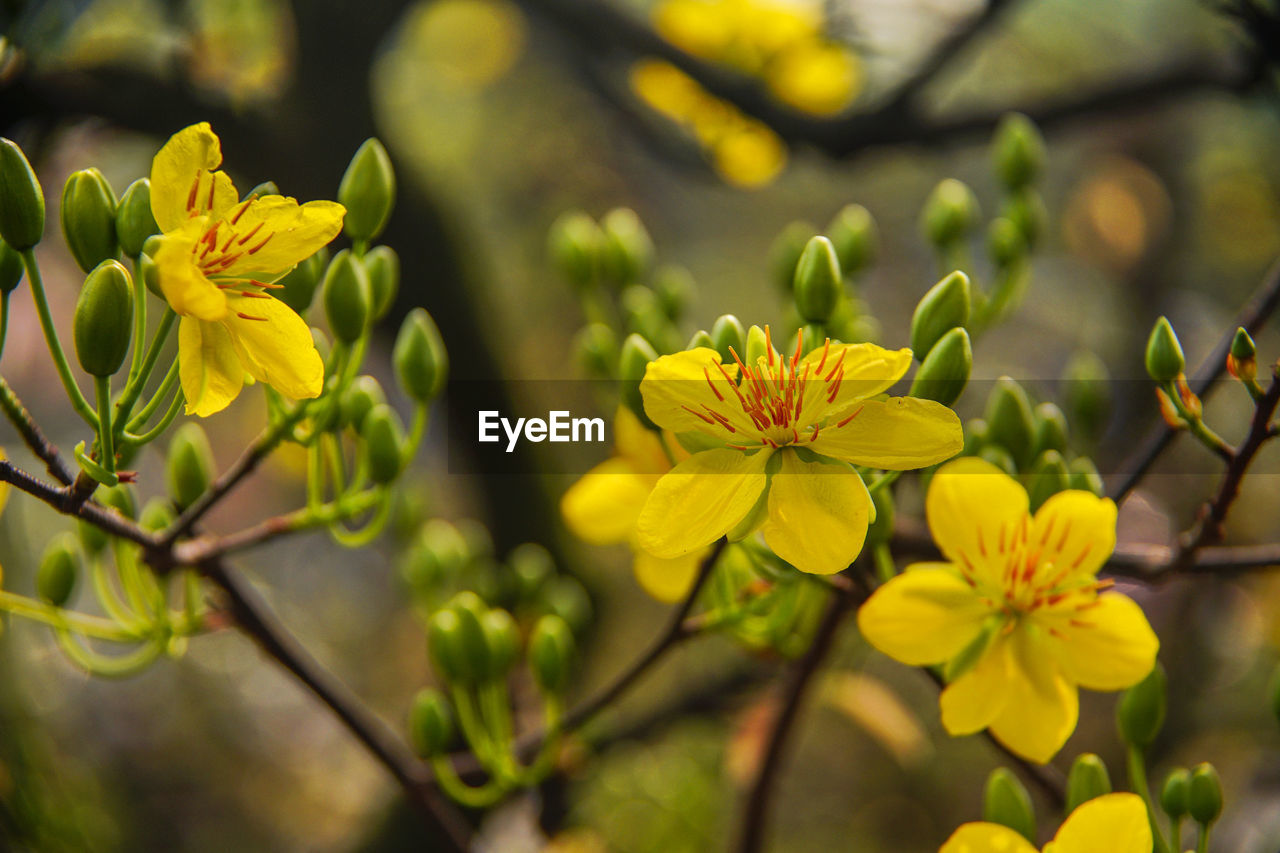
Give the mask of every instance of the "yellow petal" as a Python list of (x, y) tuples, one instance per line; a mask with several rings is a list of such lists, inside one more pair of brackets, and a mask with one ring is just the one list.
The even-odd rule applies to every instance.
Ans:
[(1087, 491), (1071, 490), (1058, 493), (1049, 498), (1035, 514), (1029, 540), (1039, 550), (1041, 566), (1052, 563), (1058, 572), (1069, 568), (1073, 576), (1097, 574), (1115, 548), (1117, 508), (1111, 499), (1098, 497)]
[(994, 583), (1000, 584), (1004, 565), (1003, 555), (1015, 534), (1020, 534), (1028, 520), (1029, 501), (1025, 489), (1013, 479), (989, 463), (975, 457), (966, 457), (949, 463), (938, 470), (932, 478), (926, 498), (926, 515), (933, 538), (945, 556), (955, 563), (972, 566)]
[(642, 549), (662, 558), (675, 558), (712, 544), (740, 522), (753, 507), (766, 484), (765, 467), (769, 454), (763, 451), (750, 455), (732, 449), (713, 449), (694, 454), (661, 478), (647, 500), (637, 522), (638, 543)]
[[(802, 425), (808, 425), (847, 414), (857, 402), (885, 392), (903, 376), (910, 367), (912, 354), (910, 349), (890, 350), (869, 343), (820, 345), (799, 362), (796, 375), (804, 377), (810, 369), (800, 420)], [(833, 399), (830, 390), (837, 374), (841, 377)]]
[[(630, 463), (636, 473), (661, 475), (671, 468), (671, 463), (663, 449), (662, 441), (658, 434), (643, 425), (633, 412), (627, 406), (619, 406), (614, 419), (614, 441), (616, 454)], [(676, 442), (672, 441), (668, 445), (678, 452), (684, 453)], [(688, 457), (686, 453), (679, 458)]]
[(178, 229), (191, 218), (207, 215), (216, 218), (237, 203), (238, 195), (230, 177), (217, 170), (222, 161), (220, 142), (208, 123), (204, 122), (188, 127), (172, 136), (154, 157), (150, 176), (152, 213), (162, 232), (167, 234)]
[(961, 825), (941, 847), (938, 853), (1036, 853), (1035, 848), (1015, 830), (998, 824), (982, 822), (974, 822)]
[(860, 553), (866, 536), (871, 508), (870, 497), (858, 474), (844, 465), (802, 461), (794, 450), (783, 449), (781, 453), (781, 468), (770, 480), (768, 499), (768, 517), (761, 529), (767, 543), (777, 556), (803, 571), (818, 574), (831, 574), (845, 569)]
[(345, 209), (341, 204), (329, 201), (313, 201), (300, 205), (295, 199), (276, 195), (258, 198), (248, 203), (242, 213), (238, 210), (229, 218), (220, 235), (219, 249), (225, 259), (232, 259), (217, 274), (231, 278), (274, 278), (286, 272), (333, 240), (341, 230)]
[(1056, 853), (1094, 853), (1105, 850), (1109, 853), (1150, 853), (1153, 841), (1147, 809), (1138, 795), (1126, 792), (1109, 794), (1089, 800), (1074, 810), (1060, 828), (1054, 839)]
[(634, 552), (634, 574), (641, 587), (652, 597), (661, 602), (672, 603), (682, 600), (686, 596), (696, 577), (702, 560), (707, 556), (707, 550), (699, 550), (681, 557), (670, 559), (660, 559), (640, 549)]
[(855, 403), (845, 417), (850, 419), (829, 423), (820, 430), (817, 438), (805, 445), (815, 452), (859, 465), (895, 470), (906, 470), (925, 467), (949, 459), (963, 448), (963, 436), (960, 421), (953, 411), (933, 401), (911, 398), (891, 398), (883, 402), (870, 400)]
[(971, 669), (945, 688), (940, 697), (941, 720), (948, 733), (958, 736), (972, 734), (988, 727), (1004, 710), (1008, 701), (1014, 671), (1010, 643), (1006, 637), (998, 637)]
[(1061, 624), (1055, 623), (1055, 643), (1063, 672), (1069, 680), (1088, 689), (1104, 691), (1120, 690), (1135, 684), (1147, 675), (1154, 666), (1159, 643), (1142, 610), (1131, 598), (1119, 593), (1109, 592), (1101, 595), (1089, 609), (1071, 614), (1073, 618)]
[(182, 317), (179, 326), (179, 377), (186, 401), (186, 413), (206, 417), (226, 407), (239, 393), (243, 385), (245, 370), (237, 356), (229, 333), (221, 323), (203, 321), (192, 317)]
[(561, 501), (561, 512), (569, 528), (577, 537), (593, 544), (604, 545), (626, 542), (631, 538), (638, 516), (657, 479), (656, 475), (637, 474), (634, 467), (627, 459), (611, 458), (590, 470), (566, 491)]
[(896, 576), (877, 589), (858, 611), (859, 630), (875, 648), (903, 663), (915, 666), (943, 663), (960, 653), (976, 638), (989, 611), (972, 588), (953, 571), (944, 569), (917, 569)]
[[(660, 357), (647, 365), (645, 375), (640, 387), (646, 414), (656, 425), (674, 432), (701, 431), (726, 439), (745, 433), (754, 434), (754, 428), (743, 412), (733, 385), (725, 379), (718, 353), (710, 348), (698, 348)], [(718, 424), (706, 409), (711, 409), (728, 419), (736, 433)], [(730, 377), (736, 376), (737, 368), (735, 364), (732, 370), (724, 366)]]
[(202, 230), (204, 220), (197, 220), (164, 239), (154, 257), (160, 287), (169, 306), (180, 315), (208, 321), (220, 321), (228, 313), (226, 295), (204, 275), (192, 261), (195, 242), (193, 236)]
[(1047, 763), (1060, 749), (1074, 730), (1078, 719), (1078, 689), (1063, 677), (1058, 664), (1044, 637), (1024, 624), (1019, 626), (1010, 636), (1014, 671), (1005, 708), (991, 724), (990, 730), (995, 737), (1016, 753), (1034, 762)]
[(324, 365), (315, 347), (310, 328), (291, 308), (273, 297), (255, 298), (233, 296), (228, 298), (228, 313), (224, 322), (245, 371), (256, 380), (265, 382), (287, 397), (297, 399), (318, 397), (322, 389), (324, 380)]

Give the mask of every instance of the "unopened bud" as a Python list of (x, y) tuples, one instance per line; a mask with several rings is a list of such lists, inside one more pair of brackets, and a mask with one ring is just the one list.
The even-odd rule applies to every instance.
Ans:
[(107, 377), (119, 370), (128, 352), (131, 338), (134, 307), (129, 273), (118, 261), (104, 261), (88, 275), (79, 295), (73, 318), (73, 335), (78, 358), (85, 372), (97, 377)]
[(398, 414), (387, 404), (379, 404), (372, 407), (363, 418), (360, 430), (361, 437), (366, 447), (370, 477), (373, 482), (380, 485), (388, 484), (397, 478), (404, 466), (404, 430)]
[(782, 291), (789, 293), (794, 284), (797, 267), (808, 242), (817, 233), (816, 228), (807, 222), (796, 221), (786, 225), (774, 240), (769, 251), (769, 267), (775, 280)]
[(1017, 466), (1011, 454), (1002, 447), (993, 444), (982, 447), (978, 454), (979, 458), (983, 459), (1001, 470), (1010, 476), (1016, 476), (1018, 472)]
[(973, 418), (963, 424), (964, 444), (960, 455), (965, 456), (977, 455), (986, 444), (988, 440), (988, 427), (986, 421), (980, 418)]
[(584, 290), (591, 288), (598, 282), (604, 241), (604, 234), (594, 219), (579, 211), (572, 211), (561, 215), (551, 226), (548, 236), (548, 251), (553, 263), (560, 273), (577, 289)]
[(487, 611), (481, 618), (481, 624), (486, 640), (488, 652), (488, 679), (498, 679), (505, 677), (517, 659), (519, 651), (519, 633), (511, 616), (506, 610), (495, 608)]
[(1185, 817), (1189, 812), (1189, 798), (1192, 775), (1190, 770), (1183, 768), (1174, 768), (1166, 777), (1160, 789), (1159, 798), (1160, 807), (1172, 820), (1177, 821)]
[(1033, 417), (1029, 401), (1025, 392), (1015, 380), (1006, 376), (997, 380), (988, 399), (985, 413), (990, 441), (1006, 449), (1020, 468), (1031, 462), (1034, 439)]
[(985, 787), (983, 813), (984, 820), (1011, 828), (1033, 843), (1036, 839), (1036, 823), (1030, 794), (1009, 768), (997, 767), (989, 776)]
[(398, 292), (400, 277), (400, 263), (399, 256), (391, 247), (383, 245), (375, 247), (366, 253), (363, 259), (370, 285), (372, 314), (372, 319), (376, 321), (386, 315), (393, 304)]
[(1190, 388), (1184, 375), (1179, 375), (1176, 381), (1176, 387), (1183, 410), (1193, 419), (1199, 419), (1203, 413), (1202, 401)]
[(323, 247), (315, 253), (302, 261), (291, 271), (276, 282), (281, 287), (272, 294), (301, 315), (308, 310), (312, 304), (317, 287), (324, 276), (329, 263), (330, 255), (327, 247)]
[(24, 264), (21, 254), (0, 239), (0, 296), (6, 296), (15, 290), (21, 282), (25, 272)]
[(1220, 777), (1214, 766), (1208, 763), (1201, 763), (1192, 770), (1188, 796), (1188, 810), (1191, 817), (1203, 826), (1210, 826), (1221, 814), (1223, 803), (1223, 793)]
[(452, 713), (448, 703), (441, 691), (431, 688), (427, 688), (418, 692), (415, 696), (409, 713), (408, 728), (410, 739), (416, 753), (423, 758), (429, 758), (443, 753), (450, 745), (454, 732)]
[(947, 178), (938, 184), (927, 199), (922, 212), (921, 227), (925, 237), (934, 245), (940, 247), (948, 246), (961, 239), (976, 225), (979, 217), (979, 207), (976, 197), (968, 186), (958, 180)]
[(638, 334), (630, 334), (624, 341), (620, 351), (618, 367), (618, 376), (621, 383), (621, 400), (641, 421), (652, 429), (656, 428), (645, 412), (640, 388), (648, 363), (657, 359), (658, 355), (648, 341)]
[(780, 357), (772, 345), (771, 334), (767, 328), (762, 328), (756, 324), (748, 329), (745, 347), (746, 351), (744, 361), (748, 367), (754, 366), (763, 358), (767, 364), (775, 363)]
[(392, 358), (399, 383), (406, 394), (420, 404), (425, 404), (436, 398), (443, 389), (448, 375), (449, 364), (447, 351), (436, 325), (428, 312), (420, 307), (411, 310), (402, 325), (393, 350)]
[(386, 404), (387, 400), (380, 384), (374, 376), (368, 375), (356, 376), (341, 398), (339, 409), (342, 423), (353, 427), (357, 432), (361, 432), (365, 417), (376, 406)]
[(370, 138), (363, 143), (352, 158), (339, 186), (337, 201), (346, 208), (344, 231), (353, 241), (372, 241), (381, 233), (390, 217), (394, 205), (396, 191), (394, 170), (386, 150), (376, 138)]
[(208, 488), (213, 481), (215, 466), (212, 450), (207, 437), (201, 426), (194, 421), (188, 421), (178, 428), (169, 444), (166, 469), (169, 492), (174, 504), (182, 510), (194, 503)]
[(528, 652), (529, 664), (539, 688), (545, 693), (555, 695), (562, 693), (568, 682), (569, 667), (574, 648), (572, 633), (564, 620), (557, 615), (549, 614), (541, 617), (535, 626), (529, 640)]
[(1161, 316), (1154, 326), (1148, 340), (1145, 356), (1146, 369), (1151, 378), (1158, 382), (1172, 381), (1182, 374), (1185, 368), (1185, 359), (1181, 345), (1167, 317)]
[(1035, 428), (1034, 432), (1033, 453), (1038, 456), (1047, 450), (1067, 451), (1067, 424), (1065, 416), (1057, 405), (1051, 402), (1038, 404), (1034, 411)]
[(999, 216), (989, 224), (987, 234), (987, 251), (995, 265), (1002, 269), (1010, 266), (1026, 255), (1028, 248), (1021, 230), (1012, 220)]
[(125, 191), (116, 208), (115, 221), (115, 232), (121, 248), (127, 256), (135, 257), (142, 253), (145, 242), (152, 236), (160, 232), (152, 211), (150, 193), (150, 183), (148, 178), (140, 178), (132, 183)]
[(105, 178), (97, 169), (91, 168), (72, 173), (64, 187), (60, 209), (62, 228), (68, 248), (83, 271), (88, 272), (104, 261), (117, 258), (119, 248), (116, 235), (116, 196)]
[(652, 263), (654, 251), (652, 241), (638, 215), (630, 208), (617, 208), (608, 212), (601, 220), (601, 228), (604, 236), (602, 258), (604, 269), (614, 283), (621, 285), (636, 283), (647, 273)]
[(858, 204), (849, 204), (838, 212), (828, 227), (827, 232), (835, 249), (841, 269), (846, 276), (854, 275), (874, 263), (878, 242), (878, 232), (874, 219), (866, 208)]
[(685, 351), (702, 348), (714, 349), (714, 343), (710, 335), (707, 331), (699, 329), (690, 338), (683, 349)]
[(273, 181), (264, 181), (255, 186), (243, 195), (242, 201), (251, 200), (268, 196), (281, 195), (278, 185)]
[(143, 530), (154, 533), (166, 529), (171, 526), (175, 519), (172, 502), (156, 495), (144, 505), (138, 519), (138, 524)]
[(916, 358), (923, 361), (937, 341), (951, 329), (966, 326), (970, 315), (970, 282), (968, 276), (959, 270), (946, 276), (927, 291), (917, 304), (911, 323), (910, 346)]
[(9, 139), (0, 137), (0, 238), (17, 251), (23, 252), (39, 243), (43, 235), (45, 214), (44, 196), (39, 181), (21, 149)]
[(551, 554), (544, 546), (530, 542), (518, 546), (507, 556), (507, 563), (512, 573), (516, 577), (519, 597), (523, 600), (532, 599), (544, 582), (555, 573), (555, 564)]
[(1170, 396), (1162, 388), (1156, 388), (1155, 392), (1161, 417), (1171, 429), (1182, 429), (1187, 427), (1187, 421), (1178, 410)]
[(438, 676), (442, 681), (460, 683), (473, 680), (461, 647), (460, 634), (461, 633), (459, 614), (449, 607), (433, 613), (428, 622), (428, 648), (433, 666)]
[(575, 634), (581, 633), (590, 623), (593, 613), (591, 600), (584, 586), (575, 578), (565, 575), (559, 575), (544, 587), (542, 602), (549, 612), (561, 618)]
[(685, 267), (673, 265), (667, 265), (658, 269), (654, 277), (653, 288), (662, 312), (673, 322), (679, 320), (684, 313), (696, 289), (696, 284), (692, 275)]
[(1003, 118), (996, 129), (992, 147), (994, 164), (997, 174), (1006, 187), (1013, 190), (1020, 189), (1036, 180), (1042, 170), (1045, 158), (1045, 142), (1036, 125), (1027, 116), (1017, 113), (1010, 113)]
[(1257, 378), (1256, 347), (1249, 333), (1242, 327), (1237, 329), (1232, 341), (1227, 360), (1227, 368), (1232, 376), (1242, 381), (1251, 382)]
[(1049, 449), (1045, 451), (1037, 457), (1029, 473), (1028, 495), (1032, 512), (1036, 510), (1055, 494), (1069, 488), (1070, 484), (1070, 475), (1062, 455), (1056, 450)]
[(671, 328), (671, 322), (661, 308), (657, 297), (653, 291), (644, 285), (632, 284), (624, 288), (619, 299), (626, 331), (638, 333), (657, 346), (666, 339)]
[(746, 333), (742, 324), (734, 315), (726, 314), (720, 316), (714, 323), (710, 333), (714, 348), (718, 353), (722, 362), (729, 363), (733, 358), (730, 348), (741, 355), (745, 350)]
[(1106, 765), (1100, 757), (1089, 752), (1078, 756), (1073, 763), (1068, 775), (1066, 797), (1066, 812), (1070, 813), (1087, 801), (1112, 793), (1112, 786)]
[(838, 259), (831, 241), (825, 237), (814, 236), (806, 245), (797, 264), (793, 286), (795, 304), (802, 318), (810, 323), (822, 323), (829, 319), (843, 292), (842, 276)]
[(956, 327), (945, 333), (930, 349), (912, 383), (910, 396), (933, 400), (947, 406), (953, 404), (965, 390), (972, 368), (972, 349), (968, 333), (964, 328)]
[(1126, 743), (1142, 748), (1149, 746), (1160, 732), (1164, 722), (1166, 707), (1166, 676), (1163, 668), (1158, 662), (1150, 674), (1140, 682), (1126, 690), (1121, 696), (1117, 706), (1117, 723), (1120, 736)]
[(1096, 441), (1105, 430), (1110, 416), (1111, 400), (1109, 373), (1104, 363), (1093, 352), (1081, 351), (1071, 357), (1063, 373), (1064, 391), (1063, 397), (1069, 422), (1078, 435), (1084, 435), (1089, 441)]
[(573, 346), (576, 359), (588, 375), (599, 377), (611, 377), (618, 364), (619, 347), (616, 335), (611, 327), (603, 323), (595, 322), (584, 326), (575, 336)]
[(1048, 219), (1048, 211), (1040, 194), (1033, 187), (1026, 187), (1013, 193), (1002, 206), (999, 217), (1012, 222), (1021, 236), (1026, 247), (1030, 249), (1035, 247), (1046, 228)]
[(1104, 483), (1092, 459), (1082, 456), (1073, 459), (1069, 464), (1070, 480), (1070, 488), (1090, 492), (1099, 497), (1104, 496)]
[(330, 328), (338, 339), (350, 344), (361, 338), (367, 330), (371, 313), (371, 296), (368, 276), (364, 266), (349, 250), (343, 250), (336, 255), (330, 263), (325, 277), (323, 298), (326, 315)]
[(37, 571), (36, 586), (39, 597), (44, 601), (56, 607), (62, 607), (69, 599), (79, 576), (82, 565), (82, 557), (76, 537), (69, 532), (65, 531), (52, 538), (45, 550)]

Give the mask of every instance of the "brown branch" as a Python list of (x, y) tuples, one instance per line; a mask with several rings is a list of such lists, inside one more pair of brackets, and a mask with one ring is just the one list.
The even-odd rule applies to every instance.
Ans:
[(7, 461), (0, 461), (0, 481), (6, 482), (42, 501), (60, 513), (90, 522), (110, 534), (133, 542), (141, 546), (149, 556), (161, 551), (158, 540), (125, 517), (98, 504), (86, 501), (73, 485), (55, 486), (42, 481)]

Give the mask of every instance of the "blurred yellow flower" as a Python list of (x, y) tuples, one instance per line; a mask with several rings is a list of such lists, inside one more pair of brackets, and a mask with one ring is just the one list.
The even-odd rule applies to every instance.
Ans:
[[(1043, 848), (1044, 853), (1151, 853), (1153, 841), (1147, 809), (1138, 795), (1130, 793), (1112, 793), (1090, 800), (1076, 808), (1067, 818), (1052, 841)], [(973, 822), (961, 826), (941, 847), (939, 853), (1035, 853), (1035, 847), (1014, 830), (998, 824), (983, 822)]]
[[(634, 553), (634, 573), (639, 584), (655, 599), (666, 602), (683, 599), (694, 580), (705, 549), (672, 559), (660, 559), (642, 550), (635, 542), (636, 521), (648, 496), (661, 477), (671, 466), (658, 434), (646, 428), (629, 409), (620, 406), (614, 421), (616, 455), (591, 469), (566, 492), (561, 501), (561, 512), (570, 530), (581, 539), (595, 545), (630, 544)], [(672, 447), (678, 459), (689, 455), (673, 442)]]
[(306, 323), (293, 310), (267, 293), (273, 282), (334, 238), (341, 229), (345, 209), (335, 202), (315, 201), (299, 205), (295, 199), (274, 195), (240, 201), (231, 179), (217, 168), (221, 163), (220, 141), (205, 122), (176, 133), (154, 157), (150, 178), (152, 213), (165, 237), (154, 257), (162, 293), (179, 316), (179, 372), (188, 412), (205, 417), (226, 407), (238, 394), (247, 374), (293, 399), (318, 397), (323, 385), (323, 366)]
[(648, 365), (641, 387), (646, 414), (656, 424), (675, 433), (700, 432), (717, 445), (689, 456), (661, 478), (645, 502), (636, 524), (641, 548), (667, 560), (685, 556), (731, 533), (744, 535), (759, 525), (767, 544), (780, 557), (806, 573), (829, 574), (845, 569), (859, 553), (875, 512), (865, 485), (852, 465), (898, 470), (924, 467), (954, 456), (963, 444), (957, 415), (935, 402), (911, 398), (870, 399), (889, 389), (911, 364), (911, 350), (890, 351), (871, 344), (833, 344), (829, 341), (802, 359), (802, 338), (789, 360), (768, 347), (753, 365), (723, 365), (715, 349), (700, 348), (661, 357)]
[(1101, 691), (1116, 691), (1137, 683), (1152, 670), (1159, 643), (1139, 606), (1125, 595), (1106, 591), (1112, 583), (1095, 578), (1115, 547), (1116, 509), (1113, 501), (1075, 490), (1055, 494), (1031, 517), (1026, 489), (991, 464), (971, 457), (944, 465), (933, 477), (926, 500), (926, 514), (933, 537), (948, 562), (916, 564), (878, 589), (857, 614), (860, 630), (871, 644), (889, 656), (915, 667), (950, 663), (949, 684), (940, 697), (942, 723), (953, 736), (987, 729), (1008, 748), (1033, 761), (1048, 762), (1075, 729), (1078, 715), (1078, 686)]

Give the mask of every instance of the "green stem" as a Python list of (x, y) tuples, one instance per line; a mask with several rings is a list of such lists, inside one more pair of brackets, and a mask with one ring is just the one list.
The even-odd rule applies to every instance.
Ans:
[(1208, 853), (1209, 849), (1210, 830), (1210, 826), (1205, 824), (1198, 824), (1199, 832), (1198, 834), (1197, 853)]
[[(133, 407), (141, 395), (153, 371), (176, 319), (177, 315), (167, 306), (136, 375), (132, 373), (120, 400), (120, 419), (124, 421), (129, 420)], [(177, 375), (178, 366), (176, 362), (170, 369), (170, 374)], [(167, 375), (165, 382), (170, 381)], [(158, 390), (157, 395), (163, 393)]]
[(21, 252), (34, 302), (45, 339), (68, 398), (76, 412), (94, 429), (98, 429), (98, 417), (75, 381), (69, 362), (63, 349), (55, 327), (45, 291), (42, 278), (32, 248)]
[(500, 761), (491, 734), (482, 723), (472, 695), (467, 688), (451, 684), (450, 692), (461, 729), (473, 752), (482, 765), (492, 773)]
[(869, 493), (873, 493), (893, 484), (901, 475), (902, 471), (890, 470), (882, 473), (866, 487)]
[[(142, 409), (132, 416), (127, 423), (127, 430), (135, 431), (143, 426), (168, 397), (174, 386), (180, 382), (179, 366), (176, 360), (155, 392)], [(126, 402), (122, 399), (121, 403)]]
[(137, 636), (141, 636), (145, 633), (146, 623), (138, 618), (122, 600), (119, 593), (107, 574), (105, 563), (99, 556), (91, 559), (90, 573), (96, 597), (106, 614), (116, 623)]
[(138, 634), (121, 624), (99, 617), (74, 612), (62, 611), (46, 603), (4, 590), (0, 590), (0, 610), (47, 625), (56, 627), (62, 625), (82, 635), (113, 642), (133, 642), (141, 638)]
[(1182, 822), (1182, 818), (1172, 818), (1170, 829), (1170, 846), (1172, 853), (1182, 853), (1182, 837), (1181, 839)]
[(334, 513), (335, 521), (329, 529), (330, 534), (337, 543), (350, 548), (357, 548), (366, 546), (382, 533), (390, 519), (392, 502), (390, 491), (383, 487), (347, 496), (333, 506), (338, 507), (350, 507), (356, 504), (346, 504), (347, 498), (368, 494), (376, 495), (375, 513), (365, 526), (350, 532), (341, 526), (341, 520), (355, 516), (359, 511), (339, 511)]
[(115, 473), (115, 457), (111, 419), (112, 405), (111, 399), (110, 376), (95, 376), (94, 381), (98, 410), (100, 462), (108, 473)]
[(495, 780), (491, 780), (482, 786), (476, 787), (469, 786), (461, 780), (449, 759), (443, 755), (436, 755), (430, 759), (436, 781), (444, 792), (452, 799), (468, 808), (481, 809), (494, 805), (505, 794), (505, 790)]
[(165, 644), (163, 640), (157, 637), (150, 640), (144, 645), (129, 653), (121, 656), (109, 656), (101, 654), (86, 646), (65, 626), (55, 626), (55, 632), (60, 648), (73, 662), (93, 675), (111, 678), (121, 678), (135, 674), (148, 666), (157, 659), (163, 650)]
[[(144, 341), (147, 325), (147, 296), (140, 268), (140, 260), (138, 256), (131, 257), (133, 272), (134, 330), (134, 338), (130, 370), (125, 388), (131, 387), (135, 382), (142, 365)], [(122, 418), (127, 417), (126, 413), (122, 414)]]
[(886, 583), (897, 575), (897, 569), (889, 545), (885, 543), (879, 543), (873, 547), (873, 558), (878, 579), (882, 583)]
[(123, 439), (129, 444), (135, 446), (149, 443), (159, 437), (171, 424), (180, 412), (185, 401), (185, 394), (179, 389), (174, 395), (167, 411), (160, 421), (145, 433), (137, 434), (126, 432)]
[(1142, 799), (1146, 806), (1153, 837), (1153, 853), (1169, 853), (1169, 849), (1156, 818), (1156, 810), (1152, 799), (1148, 782), (1145, 764), (1145, 757), (1141, 748), (1130, 743), (1127, 753), (1127, 764), (1130, 786)]

